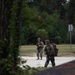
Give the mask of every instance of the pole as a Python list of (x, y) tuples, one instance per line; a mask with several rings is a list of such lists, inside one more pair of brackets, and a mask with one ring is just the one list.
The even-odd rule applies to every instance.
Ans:
[(73, 25), (71, 24), (68, 25), (68, 30), (70, 34), (70, 50), (72, 50), (72, 37)]
[(72, 49), (72, 32), (70, 30), (70, 52)]

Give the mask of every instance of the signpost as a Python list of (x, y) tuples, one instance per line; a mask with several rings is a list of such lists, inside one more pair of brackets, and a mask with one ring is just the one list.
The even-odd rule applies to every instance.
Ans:
[(70, 50), (72, 50), (72, 37), (73, 25), (71, 24), (69, 25), (68, 26), (68, 30), (70, 33)]

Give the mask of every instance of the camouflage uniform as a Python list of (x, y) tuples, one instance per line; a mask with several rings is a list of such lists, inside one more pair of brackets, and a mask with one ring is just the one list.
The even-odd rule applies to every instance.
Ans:
[(54, 49), (52, 45), (51, 45), (49, 40), (46, 40), (46, 46), (44, 50), (45, 51), (46, 57), (45, 67), (47, 67), (49, 63), (50, 60), (52, 64), (52, 66), (55, 66), (55, 62), (54, 55), (55, 57), (54, 53)]
[(58, 49), (55, 43), (51, 44), (53, 45), (55, 53), (55, 56), (59, 55), (58, 54)]
[(37, 57), (38, 60), (40, 56), (41, 60), (42, 60), (42, 57), (44, 44), (42, 41), (38, 41), (37, 44), (37, 55), (38, 59)]

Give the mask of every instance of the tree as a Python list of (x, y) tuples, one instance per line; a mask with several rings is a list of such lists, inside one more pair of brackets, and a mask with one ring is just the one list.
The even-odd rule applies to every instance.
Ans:
[(74, 19), (75, 21), (75, 1), (74, 0), (70, 0), (68, 10), (68, 24), (73, 24), (74, 26), (75, 22)]
[(7, 58), (8, 54), (9, 50), (8, 52), (9, 48), (9, 40), (10, 42), (9, 35), (10, 37), (9, 32), (9, 27), (11, 15), (11, 10), (10, 10), (12, 6), (13, 0), (10, 1), (6, 0), (8, 1), (2, 0), (0, 0), (0, 9), (1, 7), (0, 12), (0, 31), (1, 29), (0, 34), (1, 34), (0, 39), (0, 47), (3, 52), (2, 56), (3, 58)]
[[(10, 75), (16, 75), (18, 70), (18, 65), (17, 67), (18, 63), (18, 59), (19, 47), (20, 41), (19, 43), (20, 31), (21, 13), (22, 4), (22, 0), (15, 0), (17, 1), (11, 0), (12, 1), (8, 0), (0, 0), (0, 9), (1, 7), (0, 12), (0, 30), (1, 28), (0, 33), (0, 75), (7, 75), (5, 74)], [(16, 2), (16, 5), (17, 6), (15, 12), (16, 10), (15, 17), (16, 18), (11, 17), (13, 16), (12, 9), (12, 7), (15, 6), (15, 5), (12, 4), (15, 2)], [(12, 23), (13, 18), (14, 20)]]
[(48, 31), (47, 33), (45, 29), (39, 29), (36, 34), (36, 36), (42, 38), (43, 40), (48, 39)]
[[(45, 29), (48, 33), (49, 38), (61, 37), (62, 41), (61, 39), (61, 43), (67, 42), (68, 34), (67, 30), (67, 26), (69, 22), (69, 18), (70, 19), (72, 20), (75, 25), (74, 18), (75, 20), (74, 15), (74, 7), (71, 7), (74, 6), (74, 2), (75, 1), (71, 0), (72, 3), (70, 8), (72, 10), (69, 10), (68, 5), (71, 3), (66, 1), (67, 0), (34, 0), (33, 2), (29, 2), (24, 0), (23, 4), (22, 15), (22, 29), (21, 33), (22, 31), (22, 36), (21, 41), (23, 41), (23, 44), (35, 44), (34, 42), (37, 40), (32, 40), (38, 38), (36, 37), (36, 33), (37, 33), (39, 29)], [(73, 14), (72, 16), (73, 16), (73, 19), (70, 18), (70, 15)], [(22, 38), (25, 40), (24, 42), (22, 39)], [(65, 38), (66, 40), (66, 41), (64, 40)], [(23, 36), (24, 34), (24, 38)]]
[(10, 48), (9, 50), (10, 41), (10, 37), (9, 39), (10, 35), (9, 30), (10, 25), (9, 27), (11, 15), (11, 10), (10, 10), (12, 6), (13, 2), (13, 0), (10, 1), (6, 0), (0, 0), (0, 75), (4, 75), (9, 74), (10, 75), (10, 72), (6, 69), (10, 68), (10, 66), (6, 66), (6, 64), (7, 64), (11, 61), (8, 61), (9, 52)]

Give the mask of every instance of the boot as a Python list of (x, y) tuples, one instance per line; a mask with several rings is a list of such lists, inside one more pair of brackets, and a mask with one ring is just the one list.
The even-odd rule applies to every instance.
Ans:
[(47, 67), (48, 65), (48, 63), (46, 62), (44, 67)]

